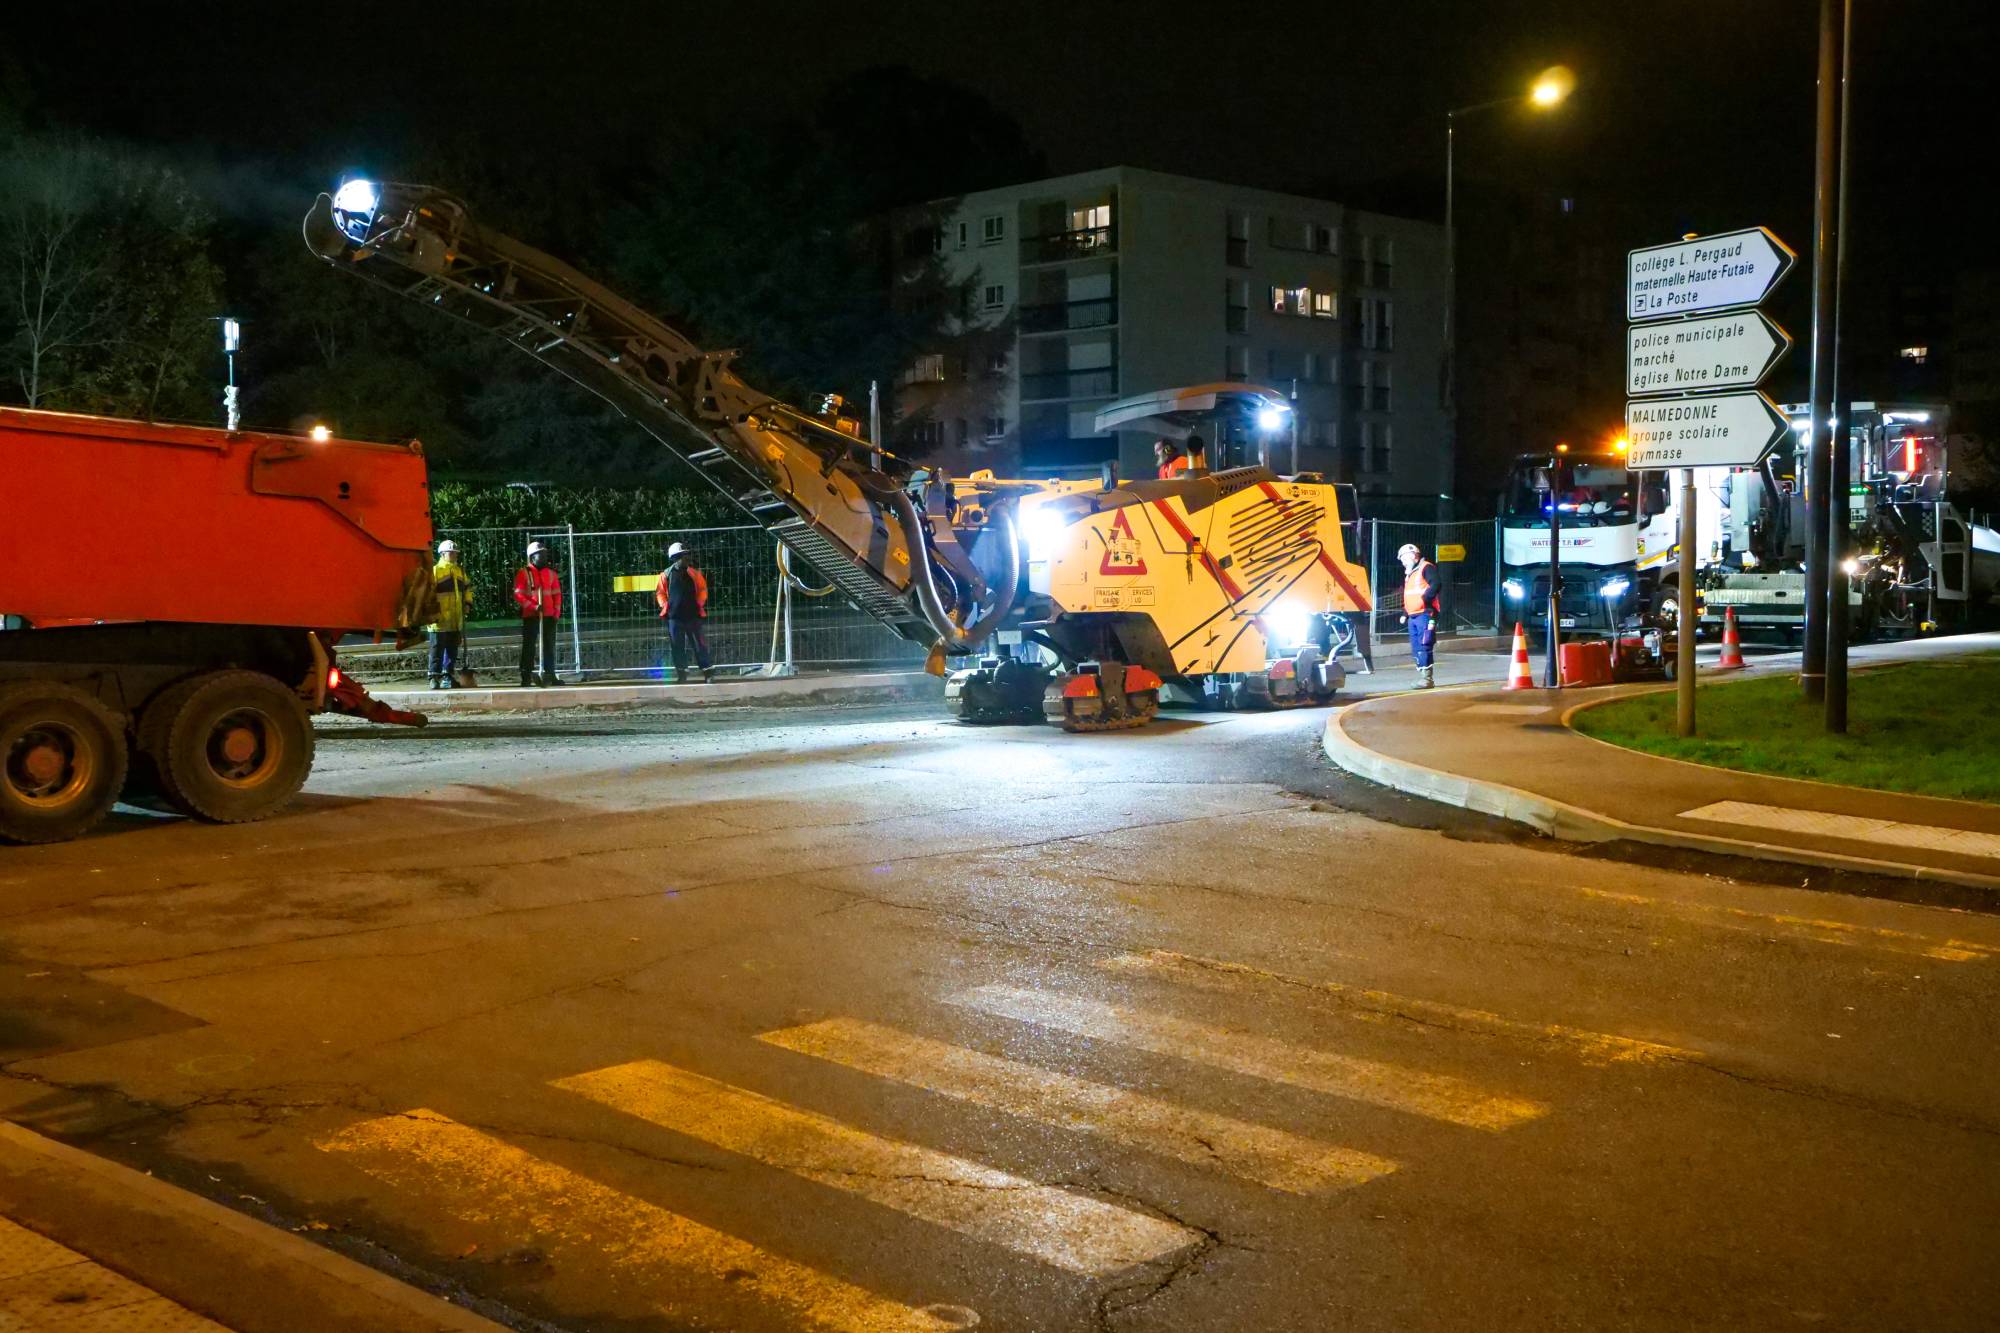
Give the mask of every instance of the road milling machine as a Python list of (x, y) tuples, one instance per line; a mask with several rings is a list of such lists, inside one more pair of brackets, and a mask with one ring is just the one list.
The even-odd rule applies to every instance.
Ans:
[[(931, 646), (931, 669), (947, 676), (944, 699), (955, 716), (975, 722), (1053, 720), (1072, 732), (1138, 727), (1151, 720), (1167, 683), (1222, 704), (1288, 706), (1330, 700), (1344, 674), (1328, 647), (1333, 617), (1369, 608), (1366, 572), (1345, 555), (1340, 490), (1311, 475), (1283, 477), (1261, 464), (1194, 472), (1171, 480), (1120, 480), (1111, 467), (1092, 480), (1008, 480), (981, 471), (960, 478), (895, 457), (828, 417), (761, 394), (734, 372), (735, 351), (705, 351), (672, 323), (649, 314), (559, 260), (478, 224), (463, 202), (433, 187), (352, 180), (317, 200), (304, 222), (307, 245), (325, 261), (497, 335), (597, 394), (689, 464), (865, 612), (907, 639)], [(1206, 386), (1223, 397), (1260, 391), (1234, 384)]]

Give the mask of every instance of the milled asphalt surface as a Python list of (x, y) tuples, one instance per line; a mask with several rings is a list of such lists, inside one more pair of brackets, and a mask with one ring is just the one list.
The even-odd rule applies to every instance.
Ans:
[[(423, 732), (328, 729), (317, 774), (294, 812), (258, 826), (213, 829), (131, 814), (78, 844), (0, 851), (0, 990), (8, 999), (0, 1112), (455, 1293), (510, 1327), (573, 1330), (812, 1327), (828, 1308), (782, 1304), (744, 1268), (692, 1273), (618, 1237), (657, 1208), (954, 1327), (1013, 1330), (1990, 1328), (2000, 1285), (1991, 1245), (2000, 1228), (2000, 919), (1603, 859), (1334, 774), (1316, 751), (1325, 712), (1169, 716), (1148, 732), (1072, 737), (1039, 728), (974, 729), (901, 708), (449, 720)], [(1113, 1271), (1077, 1272), (1029, 1254), (1033, 1218), (972, 1234), (881, 1201), (882, 1192), (940, 1187), (831, 1164), (820, 1176), (716, 1144), (703, 1124), (655, 1124), (553, 1083), (651, 1060), (877, 1135), (979, 1163), (1185, 1232), (1185, 1243)], [(1085, 1131), (1034, 1101), (997, 1111), (756, 1039), (828, 1019), (860, 1021), (1379, 1158), (1396, 1169), (1348, 1188), (1289, 1193), (1247, 1179), (1233, 1133), (1212, 1131), (1213, 1161)], [(421, 1108), (505, 1148), (595, 1185), (541, 1208), (468, 1203), (462, 1162), (427, 1185), (338, 1146), (364, 1133), (422, 1133)], [(1090, 1036), (969, 1005), (966, 992), (994, 985), (1115, 1006)], [(1504, 1124), (1460, 1124), (1420, 1105), (1461, 1096), (1511, 1110)], [(1179, 1036), (1150, 1047), (1136, 1034), (1165, 1019)], [(1017, 1208), (1014, 1184), (975, 1204)]]

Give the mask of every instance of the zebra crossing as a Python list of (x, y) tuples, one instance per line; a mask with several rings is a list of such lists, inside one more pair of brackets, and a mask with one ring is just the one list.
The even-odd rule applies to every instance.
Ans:
[[(659, 1315), (695, 1322), (715, 1300), (747, 1302), (770, 1324), (842, 1333), (973, 1328), (982, 1318), (947, 1292), (882, 1292), (738, 1237), (546, 1158), (499, 1132), (420, 1107), (355, 1123), (315, 1144), (399, 1195), (423, 1199), (495, 1246), (531, 1244), (565, 1265), (606, 1268)], [(848, 1123), (818, 1110), (657, 1059), (643, 1058), (552, 1079), (552, 1090), (985, 1247), (1089, 1283), (1188, 1253), (1205, 1242), (1203, 1233), (1145, 1208)], [(821, 1068), (833, 1066), (1094, 1144), (1305, 1198), (1367, 1189), (1409, 1165), (1355, 1143), (1337, 1143), (1031, 1063), (1004, 1042), (998, 1051), (953, 1043), (863, 1018), (840, 1016), (757, 1034), (758, 1044)], [(1495, 1136), (1550, 1114), (1550, 1105), (1451, 1075), (1345, 1053), (1330, 1038), (1304, 1045), (1226, 1022), (1216, 992), (1278, 975), (1226, 962), (1155, 951), (1097, 960), (1100, 972), (1139, 978), (1162, 1003), (1105, 1002), (1074, 990), (990, 984), (940, 996), (944, 1013), (970, 1014), (1043, 1037), (1076, 1038), (1184, 1065), (1198, 1083), (1242, 1079), (1376, 1108), (1445, 1127)], [(1453, 1010), (1473, 1032), (1551, 1042), (1585, 1063), (1604, 1064), (1686, 1053), (1625, 1037), (1519, 1023), (1483, 1011)], [(1313, 984), (1338, 1007), (1415, 1013), (1432, 1023), (1449, 1005), (1287, 977), (1282, 984)], [(1199, 998), (1202, 1020), (1174, 1012)]]

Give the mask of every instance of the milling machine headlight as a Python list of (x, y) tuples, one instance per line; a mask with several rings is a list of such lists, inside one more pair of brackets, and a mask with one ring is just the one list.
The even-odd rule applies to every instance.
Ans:
[(1271, 607), (1261, 616), (1269, 643), (1274, 647), (1288, 647), (1302, 643), (1310, 630), (1311, 611), (1290, 602)]
[(1287, 410), (1277, 406), (1267, 406), (1260, 409), (1257, 414), (1257, 424), (1260, 429), (1269, 432), (1278, 431), (1284, 424)]
[(1840, 566), (1841, 572), (1851, 577), (1860, 572), (1861, 566), (1859, 559), (1850, 557), (1841, 561)]
[(372, 215), (379, 203), (379, 191), (375, 183), (364, 179), (354, 179), (346, 182), (339, 187), (332, 197), (333, 208), (342, 213), (352, 215)]
[(1621, 576), (1606, 580), (1600, 587), (1600, 595), (1606, 599), (1615, 599), (1623, 596), (1630, 587), (1629, 580)]
[(1524, 601), (1527, 595), (1527, 590), (1521, 579), (1509, 578), (1503, 581), (1503, 590), (1508, 600), (1513, 601)]
[(1020, 527), (1027, 546), (1030, 561), (1046, 561), (1057, 544), (1061, 541), (1067, 522), (1062, 514), (1045, 505), (1039, 505), (1022, 511), (1020, 518)]

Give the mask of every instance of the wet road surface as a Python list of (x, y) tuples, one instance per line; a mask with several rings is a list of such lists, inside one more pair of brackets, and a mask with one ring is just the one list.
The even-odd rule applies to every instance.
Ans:
[(1041, 728), (969, 730), (915, 709), (450, 721), (423, 733), (329, 729), (307, 797), (284, 818), (227, 830), (133, 815), (69, 846), (0, 850), (0, 955), (6, 1114), (368, 1257), (523, 1329), (1130, 1330), (1991, 1328), (2000, 1224), (2000, 919), (1607, 860), (1364, 787), (1316, 758), (1323, 713), (1168, 717), (1151, 731), (1070, 738)]

